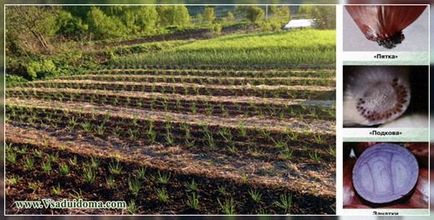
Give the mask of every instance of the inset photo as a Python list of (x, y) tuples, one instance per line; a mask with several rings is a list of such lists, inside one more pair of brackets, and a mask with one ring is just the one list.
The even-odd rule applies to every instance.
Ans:
[(347, 142), (343, 144), (344, 149), (343, 164), (343, 208), (353, 209), (356, 208), (364, 209), (375, 208), (401, 208), (405, 209), (412, 208), (428, 208), (429, 192), (428, 146), (428, 142), (387, 143), (365, 142)]
[(428, 51), (429, 39), (429, 11), (426, 5), (408, 5), (402, 6), (380, 5), (345, 5), (343, 12), (343, 51)]
[(343, 85), (344, 92), (343, 105), (343, 127), (371, 127), (394, 128), (428, 128), (428, 101), (429, 97), (428, 72), (428, 66), (343, 66)]

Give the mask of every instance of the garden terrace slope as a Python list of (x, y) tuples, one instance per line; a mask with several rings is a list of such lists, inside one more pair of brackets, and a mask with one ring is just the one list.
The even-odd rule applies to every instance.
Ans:
[(246, 67), (254, 65), (273, 68), (309, 66), (310, 67), (333, 67), (335, 64), (335, 38), (336, 32), (333, 30), (315, 30), (299, 30), (287, 32), (272, 33), (238, 34), (219, 37), (207, 40), (198, 40), (190, 43), (153, 53), (145, 53), (113, 58), (112, 64), (125, 66), (154, 65), (168, 65), (191, 66), (198, 64), (219, 67), (229, 66)]
[(231, 96), (219, 96), (187, 95), (156, 93), (148, 93), (124, 91), (113, 91), (59, 88), (18, 88), (11, 88), (7, 90), (7, 97), (15, 97), (24, 99), (28, 98), (49, 100), (89, 102), (93, 104), (106, 105), (122, 106), (141, 109), (165, 111), (185, 113), (198, 113), (210, 115), (220, 115), (224, 116), (235, 115), (241, 115), (263, 117), (273, 117), (282, 120), (289, 117), (294, 117), (324, 119), (334, 119), (334, 108), (331, 101), (290, 100), (273, 98), (246, 97), (244, 96), (237, 97)]
[(310, 86), (308, 85), (325, 86), (335, 86), (335, 78), (301, 77), (265, 77), (261, 78), (257, 77), (223, 77), (207, 76), (161, 75), (139, 75), (123, 74), (125, 75), (117, 74), (118, 75), (108, 74), (105, 75), (101, 74), (93, 75), (87, 74), (85, 75), (79, 75), (58, 77), (58, 79), (69, 80), (81, 80), (104, 81), (127, 82), (138, 82), (161, 83), (181, 83), (213, 85), (289, 85), (287, 86), (295, 85)]
[[(203, 203), (205, 207), (219, 207), (216, 203), (216, 196), (221, 197), (217, 192), (218, 186), (224, 186), (237, 201), (237, 213), (249, 213), (253, 210), (246, 204), (241, 204), (248, 189), (253, 188), (265, 193), (265, 211), (271, 213), (281, 213), (282, 211), (272, 205), (278, 199), (280, 195), (289, 193), (292, 195), (294, 204), (291, 209), (291, 213), (331, 213), (334, 199), (334, 185), (333, 166), (323, 164), (311, 165), (300, 163), (285, 163), (274, 161), (266, 162), (249, 158), (232, 157), (213, 153), (198, 155), (192, 154), (185, 150), (177, 147), (162, 147), (157, 145), (148, 147), (148, 151), (125, 152), (125, 148), (116, 148), (110, 147), (110, 143), (93, 142), (84, 134), (73, 138), (73, 142), (65, 141), (65, 136), (33, 129), (23, 129), (7, 125), (7, 142), (20, 145), (24, 144), (29, 145), (29, 149), (41, 149), (45, 152), (58, 154), (61, 160), (70, 159), (76, 156), (82, 161), (91, 156), (99, 160), (102, 168), (107, 167), (109, 163), (116, 160), (121, 162), (121, 166), (132, 171), (144, 166), (151, 175), (170, 172), (171, 176), (168, 188), (173, 188), (172, 184), (183, 186), (182, 182), (189, 182), (194, 178), (199, 184), (199, 188), (206, 187), (210, 184), (207, 193), (200, 192), (203, 199), (215, 200), (211, 204)], [(120, 192), (128, 192), (125, 188), (126, 183), (119, 184)], [(180, 213), (179, 207), (174, 205), (172, 211)], [(98, 178), (105, 176), (107, 171), (102, 171), (102, 174), (98, 172)], [(97, 190), (91, 195), (100, 196), (101, 190)], [(151, 192), (143, 191), (143, 197), (148, 197)], [(175, 192), (173, 201), (181, 201)], [(146, 213), (162, 212), (157, 210), (147, 210)], [(76, 178), (71, 182), (75, 183), (81, 179)], [(87, 185), (77, 185), (79, 189)], [(214, 209), (213, 213), (222, 212)], [(185, 190), (174, 187), (181, 192)], [(217, 162), (222, 166), (214, 166)], [(119, 191), (115, 191), (114, 195), (117, 195)], [(155, 182), (149, 185), (156, 186)], [(154, 199), (142, 201), (155, 201)], [(10, 170), (15, 171), (18, 167)]]
[(157, 68), (153, 67), (145, 68), (135, 68), (131, 69), (127, 68), (120, 68), (113, 67), (109, 69), (85, 72), (85, 75), (160, 75), (183, 76), (193, 76), (226, 77), (245, 77), (258, 78), (281, 77), (308, 77), (331, 78), (335, 77), (335, 69), (313, 69), (309, 68), (299, 69), (263, 69), (265, 70), (252, 69), (202, 69), (184, 68), (180, 67), (176, 68), (172, 67), (161, 67)]
[[(303, 119), (291, 118), (283, 121), (275, 120), (259, 119), (255, 117), (232, 117), (228, 118), (224, 117), (208, 116), (198, 114), (194, 115), (166, 112), (161, 112), (142, 110), (120, 107), (106, 105), (106, 106), (93, 105), (85, 102), (69, 102), (47, 101), (32, 99), (15, 99), (9, 98), (7, 107), (15, 107), (26, 109), (26, 108), (41, 112), (53, 112), (53, 116), (58, 114), (59, 118), (67, 113), (71, 113), (88, 115), (94, 117), (85, 117), (86, 120), (91, 120), (97, 116), (99, 116), (108, 123), (107, 118), (119, 118), (120, 122), (125, 121), (121, 124), (128, 124), (128, 121), (132, 125), (137, 124), (145, 127), (145, 124), (138, 124), (138, 120), (154, 122), (160, 121), (169, 123), (173, 126), (178, 125), (178, 127), (186, 123), (201, 128), (209, 128), (216, 127), (229, 128), (245, 132), (252, 131), (251, 135), (242, 135), (255, 139), (259, 134), (263, 133), (266, 138), (256, 140), (258, 144), (263, 143), (273, 143), (273, 138), (282, 138), (291, 135), (295, 141), (299, 138), (298, 142), (307, 143), (315, 143), (321, 145), (333, 143), (334, 137), (334, 122), (330, 121), (313, 119)], [(18, 112), (8, 111), (10, 117), (17, 117), (26, 113), (32, 115), (31, 111)], [(82, 120), (79, 116), (76, 120)], [(62, 124), (67, 121), (61, 120)]]
[(47, 81), (37, 81), (25, 84), (24, 87), (43, 88), (63, 88), (86, 89), (111, 90), (116, 91), (124, 90), (122, 91), (154, 92), (169, 93), (191, 95), (202, 95), (225, 96), (253, 96), (267, 98), (283, 98), (296, 99), (331, 100), (335, 98), (335, 91), (334, 87), (308, 86), (267, 86), (263, 85), (257, 86), (234, 86), (212, 85), (202, 85), (183, 83), (156, 83), (134, 82), (112, 82), (85, 80), (51, 80)]

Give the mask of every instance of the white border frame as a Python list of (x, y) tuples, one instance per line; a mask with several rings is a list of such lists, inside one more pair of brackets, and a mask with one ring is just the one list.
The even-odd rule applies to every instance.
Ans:
[[(343, 142), (344, 144), (343, 135), (343, 121), (342, 117), (343, 105), (343, 96), (337, 98), (337, 103), (341, 104), (339, 107), (341, 115), (337, 115), (337, 125), (341, 123), (342, 127), (337, 127), (337, 146), (341, 148), (336, 150), (338, 154), (337, 159), (340, 158), (340, 161), (337, 161), (337, 170), (336, 175), (341, 177), (337, 181), (336, 214), (344, 216), (356, 216), (367, 215), (367, 213), (372, 213), (367, 216), (385, 216), (383, 215), (376, 215), (372, 214), (373, 211), (394, 212), (398, 212), (398, 216), (431, 216), (431, 189), (430, 185), (431, 181), (431, 154), (430, 150), (431, 136), (431, 111), (430, 107), (431, 99), (430, 71), (431, 59), (431, 4), (407, 4), (338, 4), (341, 7), (339, 16), (341, 16), (340, 25), (336, 24), (337, 32), (339, 29), (341, 40), (337, 42), (337, 46), (340, 45), (340, 49), (337, 48), (337, 53), (343, 55), (343, 43), (342, 39), (343, 33), (343, 10), (345, 6), (349, 5), (372, 6), (379, 5), (402, 6), (427, 6), (428, 14), (428, 43), (427, 41), (428, 49), (428, 63), (424, 65), (406, 65), (409, 66), (427, 66), (428, 70), (428, 141), (427, 139), (428, 147), (428, 207), (427, 209), (423, 208), (379, 208), (375, 209), (373, 208), (369, 209), (359, 208), (343, 208)], [(337, 66), (337, 75), (341, 78), (336, 83), (339, 93), (343, 92), (343, 60), (341, 59), (336, 62), (340, 62), (340, 66)], [(414, 210), (420, 210), (421, 212), (426, 209), (426, 213), (416, 214), (407, 214)], [(388, 66), (387, 61), (381, 66)]]
[[(188, 3), (190, 4), (4, 4), (3, 8), (4, 12), (4, 114), (4, 119), (6, 119), (6, 71), (6, 7), (9, 6), (113, 6), (117, 5), (126, 6), (168, 6), (173, 5), (196, 6), (264, 6), (268, 5), (275, 6), (294, 6), (305, 5), (324, 6), (335, 7), (336, 11), (336, 18), (337, 16), (337, 8), (341, 5), (337, 3), (335, 4), (215, 4), (217, 3), (209, 4), (194, 4)], [(39, 215), (35, 214), (6, 214), (6, 160), (4, 160), (4, 211), (3, 215), (9, 217), (22, 216), (41, 216), (39, 217), (52, 216), (72, 217), (75, 216), (91, 216), (89, 217), (98, 216), (107, 217), (120, 216), (125, 217), (138, 216), (154, 216), (158, 217), (163, 216), (169, 216), (174, 217), (193, 216), (197, 217), (201, 216), (205, 217), (212, 216), (268, 216), (272, 217), (277, 216), (320, 216), (337, 216), (337, 204), (335, 201), (335, 214), (272, 214), (268, 215), (252, 214), (253, 215), (245, 214), (226, 215), (222, 214), (156, 214), (136, 214), (138, 215), (127, 214), (123, 215), (119, 214), (113, 215), (114, 214), (104, 215), (88, 214), (62, 215), (58, 214), (52, 215), (43, 214)], [(6, 127), (5, 129), (6, 122), (3, 125), (3, 137), (4, 135), (3, 148), (4, 154), (6, 157), (6, 150), (5, 146), (6, 142)], [(335, 182), (338, 182), (335, 171)], [(338, 161), (337, 154), (336, 152), (336, 161)], [(335, 41), (338, 45), (337, 37)], [(335, 106), (336, 110), (339, 106)], [(335, 71), (336, 69), (338, 66), (335, 66)], [(336, 132), (335, 130), (337, 138), (337, 129)], [(337, 195), (336, 191), (335, 195)], [(337, 22), (336, 27), (337, 29)]]

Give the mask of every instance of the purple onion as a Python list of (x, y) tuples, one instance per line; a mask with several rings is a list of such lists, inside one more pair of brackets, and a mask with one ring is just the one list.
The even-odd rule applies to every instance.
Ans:
[(419, 175), (419, 167), (415, 156), (409, 151), (400, 145), (387, 143), (383, 143), (379, 144), (376, 144), (364, 151), (357, 160), (353, 170), (352, 178), (354, 187), (357, 193), (364, 199), (369, 202), (377, 204), (389, 203), (407, 196), (415, 186)]

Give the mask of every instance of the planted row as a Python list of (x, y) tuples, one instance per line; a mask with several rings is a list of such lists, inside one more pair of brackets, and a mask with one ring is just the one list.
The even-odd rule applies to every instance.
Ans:
[(122, 75), (119, 74), (115, 75), (79, 75), (62, 77), (59, 79), (80, 80), (111, 81), (137, 82), (160, 83), (191, 83), (205, 85), (286, 85), (290, 86), (295, 85), (309, 86), (313, 85), (322, 86), (334, 86), (335, 82), (334, 78), (304, 78), (300, 77), (284, 78), (281, 77), (277, 78), (245, 78), (223, 77), (205, 77), (185, 76), (163, 75)]
[(225, 153), (241, 155), (246, 152), (256, 155), (260, 158), (265, 158), (297, 160), (304, 158), (309, 158), (314, 162), (318, 162), (323, 159), (331, 161), (334, 157), (334, 134), (317, 134), (310, 132), (301, 133), (289, 130), (282, 132), (259, 128), (248, 127), (241, 123), (236, 128), (217, 125), (195, 124), (188, 122), (175, 122), (170, 119), (153, 121), (149, 119), (129, 118), (103, 113), (76, 111), (67, 111), (60, 109), (50, 109), (7, 105), (7, 118), (10, 123), (23, 123), (27, 126), (43, 128), (47, 126), (56, 129), (82, 130), (86, 133), (93, 134), (101, 138), (115, 137), (141, 145), (160, 144), (168, 146), (179, 145), (201, 151), (213, 150)]
[(88, 102), (93, 104), (131, 107), (141, 109), (187, 113), (213, 115), (219, 115), (227, 117), (238, 115), (256, 116), (265, 117), (270, 117), (282, 119), (291, 117), (302, 118), (330, 119), (334, 118), (334, 109), (328, 107), (316, 105), (291, 104), (285, 105), (269, 103), (258, 103), (254, 101), (248, 102), (207, 101), (205, 100), (190, 100), (179, 97), (170, 98), (162, 96), (145, 97), (141, 97), (118, 95), (115, 93), (110, 94), (103, 92), (99, 93), (83, 91), (57, 91), (55, 92), (43, 90), (7, 90), (7, 97), (34, 98), (46, 100), (71, 101)]
[(220, 87), (198, 86), (174, 84), (165, 84), (139, 83), (124, 83), (112, 82), (90, 81), (82, 81), (43, 81), (24, 84), (25, 87), (40, 88), (61, 88), (84, 89), (119, 91), (152, 92), (173, 94), (196, 95), (223, 96), (250, 96), (266, 98), (308, 99), (313, 100), (331, 100), (335, 99), (335, 92), (333, 88), (309, 87), (304, 87), (300, 86), (294, 87), (274, 87), (270, 88), (250, 87)]
[(96, 71), (92, 71), (87, 73), (92, 75), (113, 74), (119, 75), (120, 74), (143, 75), (162, 75), (185, 76), (201, 76), (205, 77), (209, 76), (216, 77), (249, 77), (253, 78), (288, 77), (312, 77), (331, 78), (335, 78), (335, 71), (330, 69), (304, 69), (282, 70), (272, 70), (274, 69), (266, 70), (240, 70), (230, 69), (226, 70), (222, 69), (213, 70), (187, 69), (176, 69), (170, 68), (166, 69), (152, 68), (146, 68), (130, 69), (120, 68), (118, 69), (108, 69)]
[[(221, 213), (225, 214), (246, 213), (258, 214), (291, 213), (332, 213), (334, 197), (328, 196), (314, 196), (306, 192), (300, 192), (284, 187), (267, 186), (251, 182), (247, 176), (236, 181), (211, 176), (200, 176), (192, 174), (183, 174), (175, 169), (171, 171), (158, 168), (145, 166), (118, 158), (100, 158), (68, 151), (28, 144), (8, 143), (6, 149), (6, 167), (8, 171), (6, 178), (7, 189), (16, 189), (20, 191), (37, 192), (41, 194), (49, 195), (53, 198), (64, 198), (90, 200), (112, 200), (127, 201), (125, 209), (117, 210), (118, 214), (125, 213), (133, 214), (160, 213)], [(14, 201), (7, 199), (7, 207), (11, 206)], [(20, 195), (22, 199), (27, 199), (28, 193)], [(54, 210), (44, 210), (49, 213)]]

